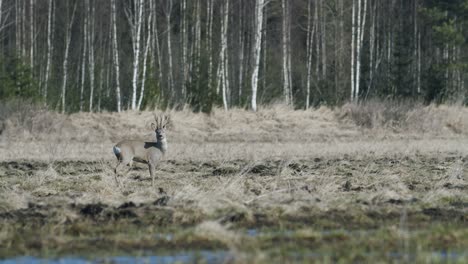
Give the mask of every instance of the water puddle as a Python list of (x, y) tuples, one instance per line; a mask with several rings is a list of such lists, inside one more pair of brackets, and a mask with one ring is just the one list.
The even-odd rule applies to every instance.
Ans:
[[(457, 252), (439, 251), (435, 251), (428, 254), (428, 258), (434, 261), (437, 260), (437, 261), (446, 262), (455, 262), (463, 260), (466, 260), (468, 257), (468, 253), (466, 252)], [(392, 252), (386, 255), (391, 259), (406, 260), (412, 261), (415, 260), (417, 256), (415, 254), (407, 253), (396, 252)]]
[(33, 256), (26, 256), (8, 259), (4, 260), (0, 260), (0, 263), (5, 264), (64, 264), (62, 263), (73, 264), (98, 263), (100, 264), (107, 263), (117, 264), (138, 263), (144, 264), (149, 263), (158, 263), (162, 264), (171, 263), (196, 263), (200, 262), (210, 264), (221, 263), (225, 263), (233, 259), (233, 255), (227, 251), (199, 251), (195, 252), (185, 252), (172, 255), (144, 256), (119, 256), (91, 259), (79, 257), (64, 257), (52, 259), (32, 257)]

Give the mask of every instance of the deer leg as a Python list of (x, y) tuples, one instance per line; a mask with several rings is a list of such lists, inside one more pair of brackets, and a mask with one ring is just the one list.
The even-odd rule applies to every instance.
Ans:
[(152, 179), (152, 187), (154, 187), (155, 183), (155, 166), (153, 164), (149, 163), (148, 163), (150, 175)]
[(120, 186), (120, 184), (118, 180), (118, 169), (122, 163), (121, 162), (120, 160), (119, 160), (117, 165), (114, 170), (114, 178), (116, 182), (117, 186)]
[(126, 177), (131, 170), (133, 165), (133, 161), (131, 160), (126, 164), (128, 168), (127, 169), (124, 175)]
[(114, 170), (115, 174), (115, 180), (118, 186), (121, 186), (121, 184), (118, 179), (118, 173), (119, 167), (124, 166), (128, 166), (128, 168), (123, 175), (124, 177), (128, 174), (131, 169), (132, 165), (132, 160), (120, 159), (119, 158), (119, 163), (117, 165)]

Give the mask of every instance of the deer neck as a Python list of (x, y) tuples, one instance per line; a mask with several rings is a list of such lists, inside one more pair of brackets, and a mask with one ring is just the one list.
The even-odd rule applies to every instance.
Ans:
[(164, 155), (166, 152), (168, 147), (167, 140), (165, 137), (164, 139), (160, 140), (159, 139), (156, 143), (157, 148), (161, 150), (163, 153)]

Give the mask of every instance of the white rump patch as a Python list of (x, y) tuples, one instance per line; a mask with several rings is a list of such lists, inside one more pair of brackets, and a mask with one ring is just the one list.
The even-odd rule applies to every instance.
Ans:
[(113, 150), (114, 154), (116, 155), (120, 155), (121, 151), (121, 149), (119, 147), (115, 146), (114, 145)]

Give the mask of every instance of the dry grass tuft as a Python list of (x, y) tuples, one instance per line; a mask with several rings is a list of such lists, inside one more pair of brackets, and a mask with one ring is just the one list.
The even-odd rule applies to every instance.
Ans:
[(195, 228), (195, 235), (201, 238), (211, 241), (218, 241), (227, 246), (230, 250), (234, 250), (240, 246), (241, 240), (241, 236), (235, 232), (229, 230), (224, 226), (217, 222), (213, 221), (204, 221)]
[(454, 105), (442, 105), (438, 106), (434, 105), (425, 106), (419, 103), (387, 101), (386, 102), (378, 101), (370, 101), (360, 104), (347, 104), (336, 112), (342, 121), (348, 120), (361, 127), (376, 130), (388, 130), (398, 132), (407, 132), (418, 134), (443, 135), (457, 134), (468, 135), (468, 111), (466, 107)]
[(29, 192), (24, 190), (18, 185), (12, 186), (5, 186), (1, 187), (0, 198), (0, 212), (6, 212), (11, 210), (15, 210), (27, 208), (28, 204), (31, 200), (31, 196)]

